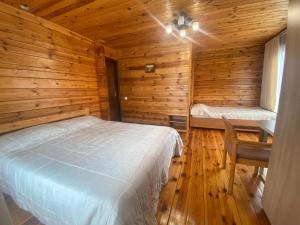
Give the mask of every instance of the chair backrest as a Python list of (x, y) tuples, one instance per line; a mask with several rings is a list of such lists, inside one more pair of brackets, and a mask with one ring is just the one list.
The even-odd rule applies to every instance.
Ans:
[(225, 144), (224, 144), (227, 151), (231, 153), (232, 152), (232, 148), (235, 140), (237, 140), (237, 134), (233, 126), (230, 122), (226, 117), (222, 116), (223, 122), (224, 120), (225, 128)]

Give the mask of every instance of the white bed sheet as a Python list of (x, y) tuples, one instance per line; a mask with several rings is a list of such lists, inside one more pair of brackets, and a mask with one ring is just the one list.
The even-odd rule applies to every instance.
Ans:
[(229, 119), (233, 119), (254, 120), (275, 120), (276, 118), (276, 113), (263, 109), (259, 107), (217, 107), (209, 106), (202, 104), (194, 104), (191, 109), (191, 114), (193, 117), (206, 118), (222, 118), (222, 116), (224, 116)]
[(43, 223), (47, 225), (149, 225), (156, 224), (155, 218), (159, 192), (168, 179), (168, 169), (172, 156), (181, 154), (182, 142), (176, 130), (166, 127), (133, 124), (105, 121), (90, 117), (84, 117), (76, 119), (43, 125), (15, 132), (0, 137), (0, 191), (10, 194), (20, 207), (33, 213)]

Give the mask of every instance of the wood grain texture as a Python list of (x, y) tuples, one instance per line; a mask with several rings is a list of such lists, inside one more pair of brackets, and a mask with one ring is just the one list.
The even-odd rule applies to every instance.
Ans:
[[(196, 128), (202, 128), (219, 129), (224, 130), (225, 128), (223, 120), (218, 118), (206, 118), (194, 117), (190, 116), (190, 126)], [(257, 121), (255, 120), (246, 120), (234, 119), (230, 119), (230, 121), (234, 126), (238, 126), (242, 127), (242, 126), (255, 128), (256, 126), (257, 128)]]
[(20, 120), (33, 119), (50, 115), (55, 114), (65, 113), (82, 109), (89, 108), (92, 115), (100, 116), (99, 93), (99, 87), (102, 81), (98, 79), (104, 72), (104, 65), (98, 62), (96, 66), (96, 55), (94, 42), (82, 36), (36, 16), (13, 8), (3, 3), (0, 3), (0, 116), (0, 124), (16, 122)]
[[(174, 41), (175, 37), (166, 34), (163, 26), (169, 23), (174, 19), (173, 14), (179, 11), (184, 11), (191, 17), (200, 22), (201, 30), (198, 32), (189, 32), (188, 34), (199, 47), (207, 49), (224, 47), (225, 46), (247, 46), (263, 44), (275, 34), (286, 27), (288, 0), (216, 0), (212, 1), (170, 0), (151, 1), (135, 0), (104, 0), (100, 1), (92, 0), (64, 0), (60, 1), (56, 0), (41, 0), (37, 1), (29, 0), (0, 0), (19, 8), (19, 3), (24, 3), (30, 5), (30, 12), (59, 24), (88, 37), (93, 40), (103, 40), (112, 47), (120, 48), (132, 46)], [(174, 34), (178, 38), (178, 33)]]
[(264, 50), (264, 46), (253, 46), (251, 47), (235, 48), (215, 50), (216, 51), (196, 51), (193, 55), (193, 77), (194, 81), (193, 92), (193, 102), (219, 106), (259, 106), (261, 85)]
[(110, 120), (110, 106), (109, 101), (108, 84), (105, 61), (106, 58), (110, 58), (116, 60), (120, 57), (119, 55), (119, 51), (111, 48), (105, 45), (101, 42), (95, 42), (96, 60), (96, 67), (98, 82), (98, 92), (100, 104), (100, 110), (101, 118), (103, 119)]
[[(122, 116), (122, 121), (131, 122), (168, 125), (168, 115), (180, 115), (187, 116), (189, 103), (189, 82), (191, 75), (191, 69), (190, 65), (191, 59), (191, 46), (176, 42), (166, 44), (158, 44), (135, 47), (121, 50), (121, 56), (119, 60), (120, 89), (120, 93)], [(144, 68), (145, 64), (155, 64), (156, 68), (155, 73), (145, 73)], [(126, 96), (129, 100), (124, 100)]]
[[(224, 133), (221, 131), (192, 129), (191, 134), (190, 147), (185, 149), (185, 154), (181, 157), (171, 166), (170, 171), (171, 176), (168, 183), (161, 192), (157, 216), (158, 220), (158, 224), (204, 225), (235, 224), (249, 225), (262, 224), (267, 225), (269, 223), (262, 209), (261, 201), (263, 184), (260, 180), (252, 177), (252, 168), (240, 164), (237, 169), (236, 180), (234, 186), (234, 193), (231, 197), (227, 192), (227, 184), (229, 177), (229, 169), (226, 170), (220, 169), (224, 139)], [(251, 133), (240, 133), (239, 138), (246, 140), (257, 140), (257, 136)], [(174, 190), (172, 199), (167, 198), (173, 194), (164, 192), (164, 189)], [(173, 166), (176, 167), (181, 164), (181, 170), (172, 170)], [(175, 185), (176, 189), (172, 189)]]
[(299, 106), (300, 98), (300, 91), (299, 87), (300, 81), (300, 66), (299, 62), (300, 52), (300, 44), (299, 40), (300, 34), (300, 1), (296, 0), (290, 0), (286, 47), (286, 58), (279, 107), (274, 135), (274, 141), (266, 183), (266, 189), (264, 194), (263, 203), (266, 212), (270, 220), (273, 225), (290, 224), (300, 224), (300, 216), (299, 212), (300, 204), (299, 191), (300, 187), (299, 170), (299, 162), (300, 156), (299, 145), (300, 123), (300, 110)]
[[(229, 161), (226, 170), (220, 168), (222, 157), (224, 138), (224, 132), (220, 131), (204, 129), (192, 129), (190, 137), (190, 146), (184, 149), (184, 154), (180, 157), (173, 158), (169, 171), (169, 180), (160, 193), (160, 199), (157, 211), (157, 220), (159, 225), (239, 225), (270, 225), (263, 211), (261, 201), (264, 186), (263, 182), (259, 179), (252, 177), (253, 167), (242, 165), (237, 166), (233, 195), (228, 195), (227, 190), (227, 184), (229, 177)], [(14, 225), (41, 225), (38, 220), (16, 206), (12, 199), (6, 196), (7, 204), (13, 220)], [(258, 138), (254, 133), (239, 133), (239, 139), (254, 141)]]

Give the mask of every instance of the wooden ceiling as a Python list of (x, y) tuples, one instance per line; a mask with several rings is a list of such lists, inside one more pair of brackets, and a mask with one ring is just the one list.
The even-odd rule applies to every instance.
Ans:
[(26, 4), (30, 7), (30, 12), (68, 28), (93, 40), (97, 41), (102, 40), (108, 45), (115, 48), (120, 48), (138, 45), (175, 40), (178, 36), (167, 35), (162, 26), (173, 20), (173, 14), (180, 10), (185, 12), (194, 19), (199, 21), (203, 32), (188, 32), (191, 41), (198, 47), (207, 49), (240, 46), (258, 45), (264, 43), (273, 36), (285, 28), (287, 23), (288, 0), (172, 0), (37, 0), (1, 0), (1, 1), (19, 8), (21, 3)]

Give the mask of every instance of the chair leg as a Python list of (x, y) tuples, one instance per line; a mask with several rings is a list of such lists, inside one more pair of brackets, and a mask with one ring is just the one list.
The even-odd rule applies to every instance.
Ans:
[(258, 175), (259, 167), (257, 166), (254, 167), (253, 177), (256, 177)]
[(234, 180), (235, 174), (235, 170), (236, 164), (235, 162), (231, 162), (230, 175), (228, 186), (228, 194), (230, 194), (231, 196), (233, 189)]
[(224, 169), (226, 168), (226, 162), (227, 156), (227, 152), (226, 148), (224, 148), (222, 162), (221, 168)]
[(259, 134), (259, 142), (263, 142), (264, 140), (264, 131), (261, 131)]

